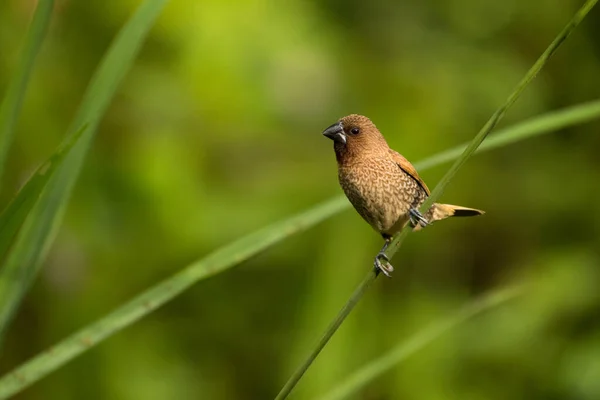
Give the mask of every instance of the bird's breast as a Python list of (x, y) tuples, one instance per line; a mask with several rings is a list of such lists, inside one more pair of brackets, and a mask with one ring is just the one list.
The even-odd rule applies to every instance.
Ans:
[(408, 211), (416, 203), (422, 203), (420, 192), (420, 186), (394, 162), (387, 159), (375, 159), (362, 162), (356, 162), (351, 164), (339, 166), (338, 172), (340, 184), (346, 195), (360, 215), (378, 232), (394, 234), (391, 230), (401, 218), (406, 217)]

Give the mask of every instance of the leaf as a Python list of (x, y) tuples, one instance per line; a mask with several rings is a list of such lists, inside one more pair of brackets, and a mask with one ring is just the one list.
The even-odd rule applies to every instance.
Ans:
[[(147, 33), (165, 4), (167, 0), (146, 0), (121, 30), (104, 57), (92, 79), (67, 136), (74, 136), (84, 124), (89, 122), (89, 126), (55, 171), (41, 197), (34, 206), (10, 249), (0, 274), (0, 281), (9, 282), (20, 287), (14, 290), (4, 287), (4, 295), (0, 301), (0, 339), (2, 338), (27, 289), (37, 274), (42, 260), (46, 254), (65, 208), (73, 186), (77, 178), (98, 125), (125, 74), (131, 65)], [(18, 282), (13, 281), (11, 275), (22, 277)], [(11, 276), (4, 276), (10, 271)]]
[[(62, 163), (64, 158), (84, 132), (85, 126), (65, 145), (59, 147), (51, 157), (38, 168), (0, 215), (0, 259), (2, 259), (7, 250), (10, 246), (19, 229), (23, 224), (27, 216), (34, 205), (40, 197), (43, 190), (57, 167)], [(0, 275), (0, 300), (4, 297), (2, 288), (5, 282), (1, 281), (4, 276)]]
[[(26, 227), (32, 224), (30, 211), (39, 200), (50, 179), (63, 162), (66, 157), (84, 133), (85, 125), (71, 140), (61, 147), (44, 163), (40, 166), (2, 213), (0, 217), (0, 256), (4, 254), (10, 247), (22, 227)], [(5, 304), (6, 312), (10, 314), (15, 310), (7, 307), (14, 307), (18, 304), (9, 299), (20, 297), (26, 291), (31, 280), (30, 270), (21, 267), (18, 262), (28, 256), (12, 252), (0, 270), (0, 304)]]
[(251, 234), (220, 248), (201, 260), (190, 265), (178, 273), (142, 293), (121, 307), (63, 341), (37, 357), (31, 364), (6, 376), (0, 383), (0, 399), (6, 399), (100, 342), (109, 336), (138, 320), (184, 291), (196, 282), (222, 272), (270, 247), (284, 239), (304, 230), (337, 213), (346, 207), (346, 198), (335, 198), (309, 210)]
[[(425, 214), (439, 197), (458, 171), (477, 150), (482, 143), (503, 117), (507, 111), (517, 100), (529, 84), (537, 75), (564, 41), (573, 33), (575, 29), (597, 2), (597, 0), (587, 0), (536, 61), (510, 93), (505, 102), (496, 110), (455, 161), (425, 200), (419, 207), (420, 213)], [(381, 270), (377, 269), (368, 274), (353, 293), (346, 303), (330, 324), (319, 342), (314, 346), (309, 355), (295, 371), (285, 384), (275, 399), (280, 400), (287, 398), (304, 374), (312, 364), (321, 351), (364, 294), (366, 290), (378, 276)], [(395, 235), (391, 241), (386, 243), (381, 252), (386, 259), (391, 259), (396, 252), (407, 235), (413, 230), (410, 224), (406, 224), (400, 233)]]
[[(322, 203), (304, 212), (251, 234), (217, 250), (200, 260), (186, 267), (179, 272), (148, 289), (107, 315), (92, 323), (24, 363), (0, 379), (0, 400), (5, 399), (21, 391), (34, 383), (100, 343), (107, 338), (132, 324), (174, 298), (197, 282), (227, 270), (284, 240), (308, 229), (328, 218), (348, 208), (349, 204), (344, 196), (338, 196)], [(600, 101), (599, 101), (548, 114), (504, 130), (494, 135), (492, 144), (478, 149), (481, 151), (503, 146), (534, 135), (551, 132), (553, 123), (555, 128), (562, 128), (600, 117)], [(454, 159), (439, 159), (421, 167), (422, 171)], [(459, 157), (460, 151), (451, 157)]]
[(511, 287), (492, 292), (467, 304), (455, 313), (436, 321), (409, 339), (401, 342), (393, 348), (385, 352), (385, 354), (368, 363), (355, 372), (326, 394), (318, 398), (318, 400), (341, 400), (356, 393), (370, 382), (391, 369), (407, 358), (420, 350), (445, 333), (481, 313), (505, 303), (524, 293), (523, 287)]
[(34, 66), (36, 57), (38, 53), (50, 20), (51, 13), (53, 8), (54, 0), (39, 0), (34, 16), (25, 41), (25, 45), (15, 75), (11, 81), (6, 94), (0, 107), (0, 178), (6, 162), (6, 157), (14, 135), (14, 129)]
[[(583, 123), (597, 118), (600, 113), (600, 99), (586, 103), (573, 106), (537, 117), (528, 120), (511, 127), (499, 130), (488, 138), (478, 149), (477, 153), (482, 151), (504, 146), (522, 140), (568, 127), (574, 124)], [(466, 143), (434, 155), (416, 164), (415, 167), (419, 170), (427, 169), (457, 159), (467, 147)]]

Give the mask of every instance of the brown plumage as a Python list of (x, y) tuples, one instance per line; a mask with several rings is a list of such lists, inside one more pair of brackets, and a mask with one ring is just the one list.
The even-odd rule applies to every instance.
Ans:
[[(346, 195), (360, 215), (377, 231), (383, 236), (386, 242), (382, 250), (375, 259), (375, 265), (387, 275), (393, 270), (384, 252), (393, 235), (400, 231), (409, 221), (415, 230), (432, 222), (454, 216), (472, 216), (484, 214), (480, 210), (445, 204), (436, 203), (422, 216), (417, 210), (430, 194), (428, 187), (419, 176), (413, 165), (400, 154), (390, 148), (383, 136), (376, 127), (367, 117), (354, 114), (342, 118), (322, 133), (334, 141), (334, 148), (338, 165), (338, 176), (340, 184)], [(386, 260), (386, 266), (382, 265), (380, 259)]]

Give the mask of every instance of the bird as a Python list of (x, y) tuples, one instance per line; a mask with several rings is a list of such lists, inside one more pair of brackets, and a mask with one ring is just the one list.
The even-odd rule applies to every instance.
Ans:
[(404, 156), (390, 148), (384, 137), (372, 121), (363, 115), (352, 114), (342, 118), (324, 130), (322, 134), (332, 140), (338, 167), (338, 180), (346, 196), (361, 217), (382, 236), (385, 242), (382, 248), (375, 258), (374, 268), (390, 278), (393, 268), (385, 251), (396, 233), (400, 232), (409, 223), (414, 230), (418, 230), (436, 221), (451, 217), (464, 217), (481, 215), (485, 212), (477, 209), (447, 204), (434, 203), (423, 215), (419, 211), (420, 207), (430, 195), (430, 191), (413, 166)]

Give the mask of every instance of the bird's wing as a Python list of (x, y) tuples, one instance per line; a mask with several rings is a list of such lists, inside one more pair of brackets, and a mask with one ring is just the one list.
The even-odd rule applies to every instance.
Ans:
[(415, 180), (426, 193), (428, 197), (430, 195), (430, 191), (424, 181), (421, 179), (413, 165), (403, 156), (394, 150), (390, 149), (390, 153), (392, 158), (401, 169)]

